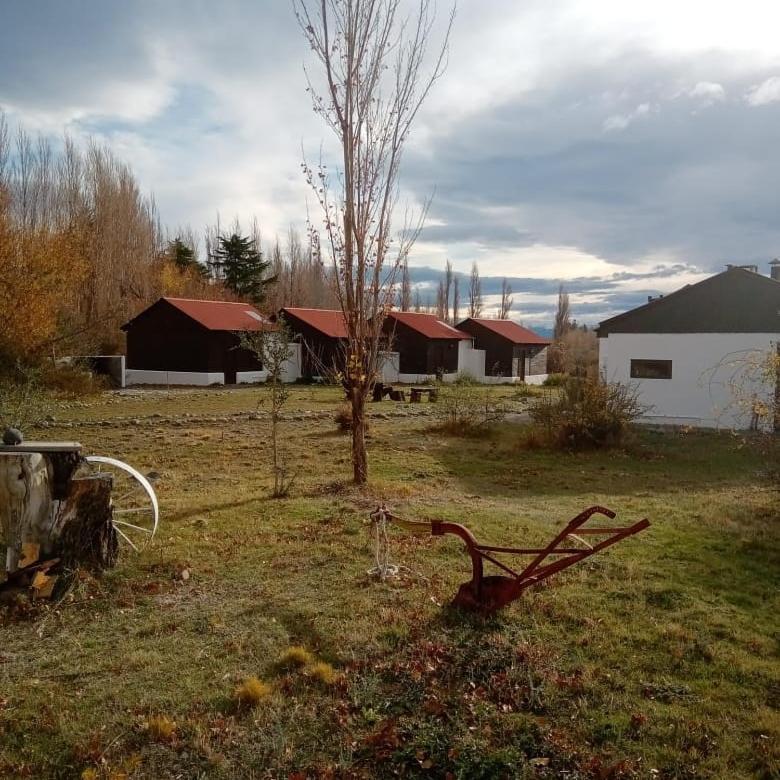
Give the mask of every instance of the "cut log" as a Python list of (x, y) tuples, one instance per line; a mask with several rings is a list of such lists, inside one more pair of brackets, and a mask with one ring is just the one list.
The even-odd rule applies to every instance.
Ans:
[[(112, 479), (107, 475), (73, 478), (80, 463), (79, 444), (43, 444), (29, 443), (20, 447), (0, 447), (0, 550), (5, 547), (5, 555), (0, 557), (0, 584), (21, 567), (29, 567), (38, 560), (58, 557), (65, 568), (84, 566), (98, 570), (115, 565), (117, 555), (117, 537), (112, 521), (111, 495)], [(39, 592), (46, 593), (49, 582), (41, 580)]]

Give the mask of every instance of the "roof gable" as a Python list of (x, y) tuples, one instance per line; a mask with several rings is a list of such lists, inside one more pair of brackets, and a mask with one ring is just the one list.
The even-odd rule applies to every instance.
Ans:
[(260, 331), (273, 329), (273, 325), (253, 306), (243, 303), (165, 297), (161, 299), (173, 306), (209, 330), (218, 331)]
[(732, 268), (695, 284), (686, 286), (666, 296), (655, 299), (637, 308), (601, 322), (597, 331), (600, 338), (614, 333), (780, 333), (780, 282), (752, 271), (741, 268)]
[(346, 339), (348, 336), (343, 312), (339, 310), (312, 309), (307, 308), (287, 307), (280, 310), (280, 315), (288, 314), (302, 322), (326, 336), (333, 338)]
[(520, 325), (512, 320), (501, 319), (475, 318), (471, 317), (459, 323), (458, 327), (461, 328), (468, 323), (474, 323), (496, 334), (514, 344), (524, 344), (547, 345), (551, 343), (549, 339), (544, 338), (533, 331)]
[(394, 320), (403, 324), (413, 330), (430, 339), (456, 339), (460, 340), (471, 339), (471, 335), (439, 320), (435, 315), (425, 313), (392, 311), (387, 314), (387, 319)]
[(127, 330), (138, 318), (145, 317), (158, 307), (166, 305), (172, 307), (203, 327), (208, 330), (237, 332), (273, 330), (274, 325), (254, 307), (248, 304), (232, 302), (162, 297), (122, 326), (122, 330)]

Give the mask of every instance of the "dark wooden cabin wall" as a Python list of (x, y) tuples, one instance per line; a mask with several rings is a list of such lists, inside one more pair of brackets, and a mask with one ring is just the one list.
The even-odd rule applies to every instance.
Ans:
[(211, 348), (210, 332), (170, 305), (162, 301), (140, 315), (127, 328), (127, 368), (141, 370), (197, 372), (216, 372), (222, 370)]

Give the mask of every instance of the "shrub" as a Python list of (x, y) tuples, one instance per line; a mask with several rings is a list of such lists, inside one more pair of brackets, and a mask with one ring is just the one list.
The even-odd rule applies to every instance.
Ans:
[(0, 434), (3, 428), (12, 426), (24, 430), (28, 426), (33, 426), (40, 422), (51, 410), (51, 398), (42, 387), (39, 370), (18, 366), (14, 370), (0, 377)]
[(344, 403), (337, 410), (334, 418), (339, 430), (345, 433), (351, 431), (352, 427), (352, 408), (350, 403)]
[(93, 395), (105, 389), (109, 383), (107, 377), (98, 376), (82, 365), (76, 364), (64, 364), (56, 366), (43, 367), (40, 372), (40, 382), (42, 386), (59, 394), (70, 396), (82, 396)]
[(624, 441), (630, 423), (647, 410), (639, 401), (636, 388), (618, 383), (604, 383), (589, 379), (568, 378), (563, 384), (561, 393), (556, 396), (549, 394), (542, 398), (531, 410), (532, 419), (551, 445), (569, 449), (596, 448), (621, 445)]
[(553, 373), (549, 374), (543, 382), (543, 385), (547, 387), (558, 387), (562, 385), (566, 380), (566, 376), (561, 373)]
[(438, 396), (438, 402), (435, 406), (435, 413), (440, 420), (438, 429), (447, 433), (459, 435), (472, 435), (483, 430), (492, 423), (501, 421), (506, 415), (506, 408), (495, 400), (493, 390), (490, 386), (455, 383), (441, 386)]
[(314, 660), (314, 656), (302, 646), (290, 646), (282, 655), (279, 662), (280, 667), (288, 669), (299, 668), (311, 664)]
[(237, 687), (234, 693), (234, 699), (239, 707), (249, 708), (257, 706), (262, 700), (270, 696), (272, 689), (270, 685), (261, 681), (257, 677), (253, 676), (246, 679)]
[(149, 718), (146, 725), (148, 733), (152, 739), (158, 742), (169, 742), (173, 737), (176, 730), (176, 723), (165, 715), (154, 715)]
[(479, 384), (476, 376), (472, 373), (466, 370), (458, 372), (453, 384), (458, 385), (475, 385)]
[(325, 662), (320, 661), (309, 666), (306, 671), (307, 675), (316, 681), (324, 685), (332, 685), (338, 679), (338, 675), (332, 666)]

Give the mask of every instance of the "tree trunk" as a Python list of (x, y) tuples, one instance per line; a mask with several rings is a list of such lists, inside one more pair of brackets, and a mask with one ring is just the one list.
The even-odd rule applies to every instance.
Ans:
[(0, 550), (5, 549), (5, 555), (0, 555), (0, 584), (21, 569), (36, 562), (56, 558), (67, 568), (85, 565), (96, 570), (114, 566), (117, 555), (117, 537), (112, 521), (111, 497), (112, 479), (105, 475), (73, 479), (80, 460), (77, 449), (42, 452), (28, 451), (12, 452), (0, 450)]
[(359, 388), (353, 388), (352, 393), (352, 443), (353, 477), (355, 484), (365, 484), (368, 479), (368, 462), (365, 437), (366, 433), (366, 418), (365, 414), (366, 394), (361, 392)]

